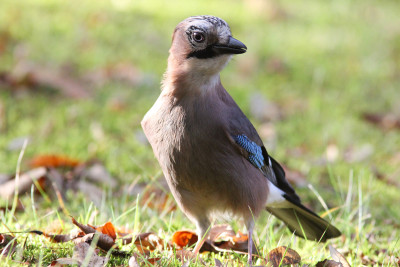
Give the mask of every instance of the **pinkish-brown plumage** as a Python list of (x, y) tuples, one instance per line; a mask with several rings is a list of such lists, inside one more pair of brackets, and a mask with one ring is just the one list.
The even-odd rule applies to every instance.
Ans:
[[(190, 17), (177, 25), (175, 30), (161, 93), (159, 97), (142, 121), (142, 126), (162, 169), (173, 195), (182, 210), (196, 225), (199, 236), (205, 235), (212, 221), (212, 215), (226, 212), (243, 218), (249, 231), (250, 241), (254, 224), (253, 220), (265, 208), (282, 220), (298, 235), (315, 240), (338, 236), (340, 232), (335, 228), (302, 205), (299, 198), (286, 180), (284, 172), (277, 162), (268, 155), (256, 130), (221, 84), (219, 74), (233, 54), (245, 53), (246, 46), (232, 37), (229, 26), (223, 20), (210, 16)], [(258, 168), (250, 156), (255, 156), (264, 160)], [(245, 136), (244, 146), (238, 142), (237, 136)], [(199, 250), (204, 239), (200, 239), (195, 248), (195, 253)], [(256, 154), (246, 145), (259, 147)]]

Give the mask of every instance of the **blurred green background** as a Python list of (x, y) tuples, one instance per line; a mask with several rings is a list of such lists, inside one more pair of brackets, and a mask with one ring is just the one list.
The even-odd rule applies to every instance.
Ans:
[[(363, 113), (387, 114), (400, 119), (400, 3), (395, 0), (280, 1), (267, 0), (219, 1), (103, 0), (93, 1), (31, 0), (1, 0), (0, 5), (0, 157), (0, 173), (14, 173), (23, 138), (30, 139), (23, 161), (23, 169), (28, 169), (28, 159), (41, 154), (60, 154), (83, 160), (91, 158), (100, 159), (111, 173), (124, 185), (138, 179), (145, 181), (161, 174), (160, 169), (141, 131), (140, 120), (159, 95), (162, 75), (165, 70), (173, 28), (187, 16), (207, 14), (219, 16), (228, 22), (235, 37), (247, 45), (248, 53), (234, 57), (221, 75), (222, 83), (260, 131), (268, 150), (276, 159), (305, 176), (331, 207), (344, 205), (349, 194), (349, 187), (353, 187), (355, 201), (358, 196), (363, 200), (354, 204), (363, 208), (362, 224), (355, 217), (337, 218), (336, 223), (348, 237), (362, 231), (361, 225), (369, 225), (366, 234), (375, 233), (382, 244), (399, 229), (400, 212), (398, 205), (400, 167), (400, 131), (394, 127), (380, 127), (363, 120)], [(298, 189), (304, 201), (319, 211), (323, 209), (307, 186)], [(48, 84), (34, 79), (50, 76), (71, 86), (54, 86), (57, 82)], [(261, 118), (253, 111), (254, 105), (261, 105), (254, 98), (263, 99), (266, 108)], [(69, 97), (70, 88), (89, 92)], [(350, 248), (359, 248), (361, 236)], [(268, 116), (276, 111), (278, 116)], [(354, 227), (346, 226), (353, 221)]]

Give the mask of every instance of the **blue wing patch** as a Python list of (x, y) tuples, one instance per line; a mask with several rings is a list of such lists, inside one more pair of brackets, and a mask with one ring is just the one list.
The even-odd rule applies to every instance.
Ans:
[(248, 160), (256, 167), (260, 169), (264, 166), (264, 156), (263, 156), (261, 147), (256, 144), (256, 143), (252, 141), (245, 135), (239, 135), (233, 137), (237, 144), (240, 146), (249, 153)]

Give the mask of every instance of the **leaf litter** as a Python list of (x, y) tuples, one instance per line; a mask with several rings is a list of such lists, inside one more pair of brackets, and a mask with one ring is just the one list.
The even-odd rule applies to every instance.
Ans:
[[(72, 258), (60, 258), (52, 262), (50, 266), (61, 266), (69, 264), (81, 265), (85, 262), (93, 266), (103, 266), (108, 262), (108, 258), (100, 255), (106, 253), (125, 257), (130, 256), (129, 266), (157, 265), (163, 258), (151, 256), (153, 251), (169, 251), (171, 257), (179, 259), (185, 265), (194, 260), (198, 260), (203, 263), (200, 258), (189, 250), (199, 240), (195, 232), (188, 230), (176, 231), (168, 242), (164, 240), (153, 232), (132, 234), (130, 230), (119, 230), (110, 222), (97, 226), (80, 223), (71, 216), (71, 221), (78, 229), (66, 234), (60, 232), (54, 233), (36, 230), (28, 231), (31, 233), (43, 236), (53, 243), (73, 242), (75, 247)], [(31, 160), (29, 165), (32, 169), (21, 174), (19, 179), (20, 183), (17, 187), (19, 195), (29, 191), (32, 185), (38, 187), (36, 191), (45, 192), (52, 198), (58, 199), (61, 208), (65, 199), (67, 190), (81, 191), (93, 201), (101, 196), (102, 191), (98, 184), (106, 184), (114, 188), (118, 185), (116, 180), (98, 160), (83, 161), (63, 155), (39, 155)], [(240, 232), (236, 232), (227, 224), (212, 226), (208, 238), (199, 252), (247, 254), (248, 236)], [(159, 177), (154, 183), (142, 185), (133, 190), (136, 194), (143, 192), (141, 204), (160, 212), (176, 210), (176, 204), (172, 199), (168, 188), (163, 177)], [(252, 256), (262, 258), (265, 263), (274, 266), (278, 263), (287, 264), (296, 264), (302, 260), (295, 250), (284, 247), (279, 247), (269, 252), (265, 259), (256, 254)], [(6, 235), (0, 235), (0, 249), (2, 257), (14, 254), (17, 242), (14, 237)], [(0, 197), (9, 198), (15, 193), (16, 186), (12, 175), (8, 175), (0, 184)], [(300, 187), (303, 179), (302, 173), (293, 173), (293, 178)], [(120, 249), (120, 247), (134, 243), (134, 252), (128, 252)], [(82, 256), (90, 252), (92, 256), (88, 258)], [(252, 251), (257, 252), (254, 242)], [(287, 173), (291, 172), (286, 168)]]

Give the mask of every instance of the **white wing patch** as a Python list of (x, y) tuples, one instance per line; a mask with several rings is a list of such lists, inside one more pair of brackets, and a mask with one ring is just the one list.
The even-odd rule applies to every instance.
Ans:
[(272, 182), (268, 181), (269, 183), (269, 192), (266, 204), (266, 206), (273, 207), (282, 207), (282, 205), (285, 205), (286, 200), (283, 196), (285, 193), (273, 184)]

